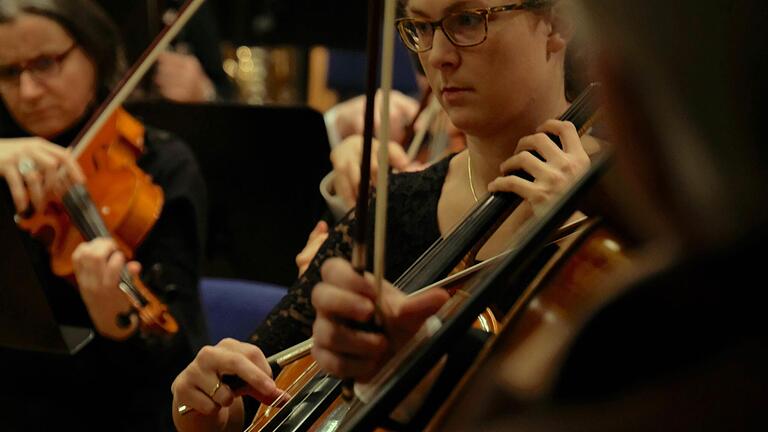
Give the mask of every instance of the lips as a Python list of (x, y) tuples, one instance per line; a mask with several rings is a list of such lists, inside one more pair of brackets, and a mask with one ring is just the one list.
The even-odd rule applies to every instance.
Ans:
[(443, 86), (441, 92), (446, 93), (444, 92), (449, 92), (468, 91), (472, 89), (470, 87), (458, 86)]
[(466, 95), (472, 91), (472, 89), (468, 87), (452, 86), (444, 86), (441, 91), (441, 95), (444, 101), (448, 103), (453, 103), (457, 102)]

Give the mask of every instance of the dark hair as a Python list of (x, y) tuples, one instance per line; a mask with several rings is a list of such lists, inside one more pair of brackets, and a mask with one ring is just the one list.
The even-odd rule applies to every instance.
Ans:
[(116, 26), (100, 6), (89, 0), (1, 0), (0, 5), (0, 24), (9, 22), (14, 20), (22, 14), (32, 14), (46, 17), (61, 25), (75, 40), (95, 64), (97, 75), (97, 95), (104, 95), (117, 83), (125, 67), (125, 58), (119, 32)]

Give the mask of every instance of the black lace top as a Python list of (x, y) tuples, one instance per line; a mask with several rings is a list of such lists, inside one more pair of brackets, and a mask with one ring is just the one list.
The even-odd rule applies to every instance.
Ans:
[[(433, 243), (440, 237), (437, 219), (437, 206), (452, 155), (423, 171), (412, 173), (400, 173), (390, 177), (389, 191), (386, 268), (385, 277), (390, 281), (394, 281)], [(354, 212), (350, 212), (334, 228), (306, 271), (289, 290), (287, 294), (270, 313), (265, 320), (250, 337), (250, 341), (259, 346), (267, 356), (290, 347), (310, 337), (315, 313), (311, 304), (311, 291), (315, 284), (321, 280), (320, 268), (324, 261), (331, 257), (350, 258), (352, 249), (352, 233), (355, 225)], [(368, 247), (368, 269), (372, 268), (372, 247)], [(373, 238), (373, 224), (371, 220), (368, 238)]]

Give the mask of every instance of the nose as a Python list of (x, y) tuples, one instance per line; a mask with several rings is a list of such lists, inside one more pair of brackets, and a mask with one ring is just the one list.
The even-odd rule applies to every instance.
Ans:
[(45, 90), (42, 84), (35, 80), (28, 71), (23, 71), (19, 77), (19, 96), (21, 100), (31, 100), (36, 99), (43, 95)]
[(431, 50), (428, 52), (429, 58), (429, 62), (435, 69), (443, 69), (456, 67), (458, 65), (460, 58), (457, 49), (445, 35), (441, 28), (437, 28), (434, 33)]

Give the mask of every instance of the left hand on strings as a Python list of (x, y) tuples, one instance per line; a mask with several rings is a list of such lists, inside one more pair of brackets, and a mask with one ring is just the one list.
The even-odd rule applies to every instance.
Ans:
[[(121, 327), (118, 322), (118, 316), (130, 311), (131, 305), (125, 295), (118, 287), (121, 272), (126, 264), (124, 255), (118, 250), (117, 245), (113, 239), (97, 238), (91, 241), (81, 243), (75, 250), (72, 256), (74, 271), (80, 293), (97, 331), (102, 335), (110, 339), (123, 340), (130, 336), (137, 329), (137, 320), (133, 320), (127, 327)], [(130, 275), (138, 275), (140, 271), (140, 264), (134, 261), (128, 263), (127, 267)]]
[[(503, 174), (488, 185), (489, 192), (512, 192), (524, 198), (531, 211), (540, 216), (555, 200), (572, 186), (590, 167), (590, 159), (585, 150), (577, 131), (572, 123), (555, 120), (548, 120), (537, 128), (537, 133), (520, 139), (514, 155), (501, 164), (500, 169)], [(518, 170), (523, 170), (535, 179), (530, 181), (508, 174)], [(559, 137), (562, 145), (562, 150), (545, 134), (549, 133)], [(536, 151), (544, 160), (539, 160), (529, 151)]]

